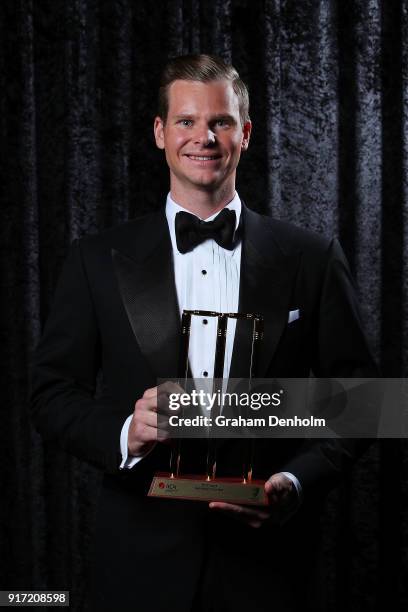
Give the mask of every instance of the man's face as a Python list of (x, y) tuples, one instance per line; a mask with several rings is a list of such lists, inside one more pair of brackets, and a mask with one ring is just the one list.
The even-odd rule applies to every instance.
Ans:
[(161, 118), (156, 117), (154, 129), (157, 147), (165, 150), (167, 162), (170, 169), (172, 191), (196, 189), (214, 191), (224, 187), (235, 187), (235, 174), (242, 150), (247, 148), (251, 130), (251, 122), (241, 125), (238, 99), (229, 81), (223, 80), (207, 82), (177, 80), (170, 85), (168, 93), (169, 101), (168, 115), (164, 125)]

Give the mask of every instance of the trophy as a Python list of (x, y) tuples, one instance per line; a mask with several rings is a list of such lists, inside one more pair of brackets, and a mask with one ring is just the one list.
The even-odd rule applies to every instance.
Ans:
[[(209, 434), (207, 442), (206, 473), (201, 475), (182, 474), (182, 439), (173, 440), (169, 473), (158, 473), (153, 478), (148, 495), (154, 497), (181, 499), (203, 501), (222, 501), (232, 503), (254, 505), (266, 505), (268, 500), (264, 490), (264, 481), (252, 479), (255, 444), (254, 438), (246, 438), (242, 440), (243, 452), (241, 471), (236, 477), (218, 478), (216, 474), (217, 456), (217, 440)], [(248, 391), (251, 392), (251, 383), (256, 370), (259, 348), (263, 335), (263, 319), (260, 315), (237, 313), (222, 313), (200, 310), (183, 310), (181, 326), (181, 337), (178, 381), (180, 386), (185, 387), (188, 377), (188, 358), (190, 338), (191, 320), (193, 316), (207, 317), (217, 317), (216, 345), (212, 389), (214, 397), (218, 397), (222, 387), (228, 319), (245, 320), (250, 322), (251, 344), (248, 368)], [(219, 415), (222, 407), (216, 401), (211, 408), (211, 422)]]

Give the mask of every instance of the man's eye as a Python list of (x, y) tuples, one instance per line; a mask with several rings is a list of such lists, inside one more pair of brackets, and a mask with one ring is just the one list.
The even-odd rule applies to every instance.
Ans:
[(224, 127), (229, 125), (228, 121), (225, 119), (221, 119), (217, 120), (216, 124), (221, 127)]
[(188, 127), (192, 125), (192, 120), (182, 119), (184, 120), (180, 120), (179, 123), (180, 124), (183, 126)]

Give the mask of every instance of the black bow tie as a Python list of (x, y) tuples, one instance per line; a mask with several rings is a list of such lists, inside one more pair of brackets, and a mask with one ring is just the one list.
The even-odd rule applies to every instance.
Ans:
[(187, 253), (206, 240), (211, 239), (215, 240), (217, 244), (226, 249), (231, 250), (235, 247), (234, 237), (236, 222), (236, 212), (225, 207), (213, 221), (206, 222), (187, 212), (177, 212), (175, 219), (175, 226), (177, 247), (180, 253)]

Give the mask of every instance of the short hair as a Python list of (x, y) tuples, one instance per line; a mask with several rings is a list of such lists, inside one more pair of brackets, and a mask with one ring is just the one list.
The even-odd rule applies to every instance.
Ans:
[(247, 87), (240, 77), (236, 69), (231, 65), (226, 64), (221, 58), (214, 55), (200, 54), (195, 55), (186, 55), (173, 58), (166, 65), (162, 73), (160, 81), (158, 100), (158, 114), (165, 123), (167, 118), (169, 105), (168, 92), (170, 85), (177, 80), (208, 82), (225, 79), (231, 82), (234, 91), (238, 97), (240, 118), (243, 125), (250, 120), (249, 113), (249, 96)]

